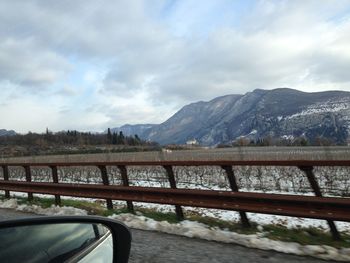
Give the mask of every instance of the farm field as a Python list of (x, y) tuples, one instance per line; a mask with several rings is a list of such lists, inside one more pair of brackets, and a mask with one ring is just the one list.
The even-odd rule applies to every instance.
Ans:
[(245, 147), (223, 148), (218, 148), (198, 149), (173, 151), (164, 149), (162, 151), (111, 153), (59, 155), (36, 156), (26, 157), (0, 158), (0, 162), (53, 162), (68, 161), (72, 162), (91, 161), (138, 161), (185, 160), (345, 160), (350, 158), (350, 146), (310, 147)]

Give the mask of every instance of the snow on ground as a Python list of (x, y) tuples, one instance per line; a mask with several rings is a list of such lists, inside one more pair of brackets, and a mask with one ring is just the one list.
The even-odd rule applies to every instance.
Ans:
[(14, 209), (20, 211), (33, 213), (43, 215), (50, 215), (54, 216), (61, 215), (87, 215), (87, 211), (80, 209), (72, 207), (68, 207), (64, 206), (63, 207), (55, 206), (54, 205), (48, 208), (43, 208), (39, 206), (35, 205), (25, 205), (27, 204), (20, 205), (18, 204), (16, 199), (8, 199), (10, 200), (0, 201), (0, 208)]
[[(290, 229), (295, 228), (304, 228), (313, 227), (325, 231), (329, 231), (329, 226), (325, 220), (312, 219), (295, 217), (282, 216), (265, 214), (255, 213), (247, 213), (249, 220), (258, 224), (259, 225), (266, 225), (271, 224), (284, 226)], [(193, 214), (193, 213), (204, 216), (215, 218), (226, 221), (239, 222), (240, 217), (238, 212), (215, 209), (211, 209), (194, 207), (182, 207), (185, 213)], [(175, 207), (171, 205), (164, 205), (152, 203), (133, 202), (135, 209), (141, 208), (152, 209), (156, 211), (165, 213), (170, 212), (175, 212)], [(335, 222), (336, 225), (339, 231), (350, 234), (350, 223), (344, 222)], [(91, 202), (95, 202), (99, 199), (74, 197), (61, 196), (62, 199), (74, 200)], [(126, 202), (124, 201), (113, 200), (114, 207), (119, 208), (125, 207)], [(27, 197), (27, 193), (11, 192), (11, 197)], [(34, 196), (46, 198), (53, 198), (53, 195), (34, 194)], [(269, 191), (269, 193), (276, 193), (275, 191)], [(311, 193), (306, 193), (306, 195), (314, 195)], [(284, 194), (290, 194), (289, 192)]]
[(349, 101), (340, 101), (336, 102), (330, 101), (325, 102), (327, 103), (317, 103), (307, 107), (307, 108), (297, 113), (286, 117), (286, 119), (291, 119), (296, 117), (308, 115), (318, 113), (333, 112), (337, 112), (350, 109), (349, 108)]
[[(305, 246), (292, 242), (285, 242), (272, 240), (264, 237), (265, 233), (261, 232), (254, 234), (246, 235), (228, 231), (206, 225), (201, 223), (185, 220), (175, 224), (172, 224), (166, 221), (156, 221), (141, 215), (127, 214), (111, 215), (110, 217), (120, 221), (132, 228), (155, 231), (184, 236), (191, 238), (196, 238), (227, 243), (234, 243), (248, 247), (266, 250), (270, 250), (304, 256), (311, 256), (327, 260), (334, 260), (346, 262), (350, 262), (350, 248), (344, 248), (338, 249), (324, 245), (309, 245)], [(70, 207), (60, 207), (52, 205), (50, 208), (42, 208), (36, 205), (19, 205), (16, 199), (8, 199), (10, 200), (0, 201), (0, 208), (7, 208), (44, 215), (87, 215), (87, 211), (81, 209)]]

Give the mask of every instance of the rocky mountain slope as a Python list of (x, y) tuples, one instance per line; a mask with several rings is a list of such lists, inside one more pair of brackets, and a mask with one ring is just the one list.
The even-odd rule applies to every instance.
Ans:
[(258, 89), (243, 95), (229, 95), (216, 98), (210, 101), (193, 103), (185, 106), (165, 122), (158, 125), (128, 125), (117, 128), (127, 134), (136, 134), (145, 139), (156, 141), (162, 144), (176, 143), (183, 144), (190, 140), (196, 139), (201, 145), (215, 145), (221, 143), (229, 143), (242, 136), (252, 140), (266, 137), (291, 139), (302, 136), (311, 141), (317, 138), (326, 138), (337, 143), (346, 143), (350, 133), (350, 92), (338, 91), (332, 91), (312, 93), (307, 93), (291, 89), (282, 88), (273, 90), (264, 90)]

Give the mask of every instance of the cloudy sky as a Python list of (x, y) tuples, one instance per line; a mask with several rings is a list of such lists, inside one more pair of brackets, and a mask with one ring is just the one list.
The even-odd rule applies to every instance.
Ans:
[(66, 0), (1, 0), (0, 5), (0, 128), (12, 129), (24, 133), (29, 131), (44, 132), (47, 126), (51, 130), (75, 129), (86, 131), (101, 131), (127, 123), (159, 123), (164, 121), (185, 104), (228, 94), (242, 94), (258, 88), (269, 89), (288, 87), (310, 92), (329, 90), (350, 90), (350, 0), (316, 0), (270, 1), (266, 0), (216, 1), (164, 1)]

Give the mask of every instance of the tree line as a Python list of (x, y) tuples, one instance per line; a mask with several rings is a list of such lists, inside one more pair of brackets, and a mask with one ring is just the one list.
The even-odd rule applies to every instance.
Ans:
[[(292, 139), (276, 138), (271, 136), (267, 136), (262, 138), (255, 139), (251, 139), (242, 136), (232, 142), (230, 146), (325, 146), (342, 145), (346, 145), (346, 142), (341, 143), (337, 142), (333, 139), (320, 136), (313, 138), (309, 138), (302, 136), (296, 137)], [(224, 147), (229, 145), (222, 144), (218, 147)]]
[(0, 145), (16, 145), (20, 146), (23, 145), (31, 146), (35, 145), (38, 146), (61, 145), (71, 145), (75, 146), (84, 145), (117, 145), (136, 146), (140, 145), (145, 146), (155, 145), (156, 143), (143, 140), (136, 134), (132, 136), (125, 136), (122, 131), (118, 132), (111, 132), (109, 127), (106, 134), (86, 132), (81, 132), (74, 130), (70, 130), (53, 133), (47, 129), (45, 133), (35, 133), (29, 132), (26, 134), (18, 134), (10, 136), (0, 136)]

